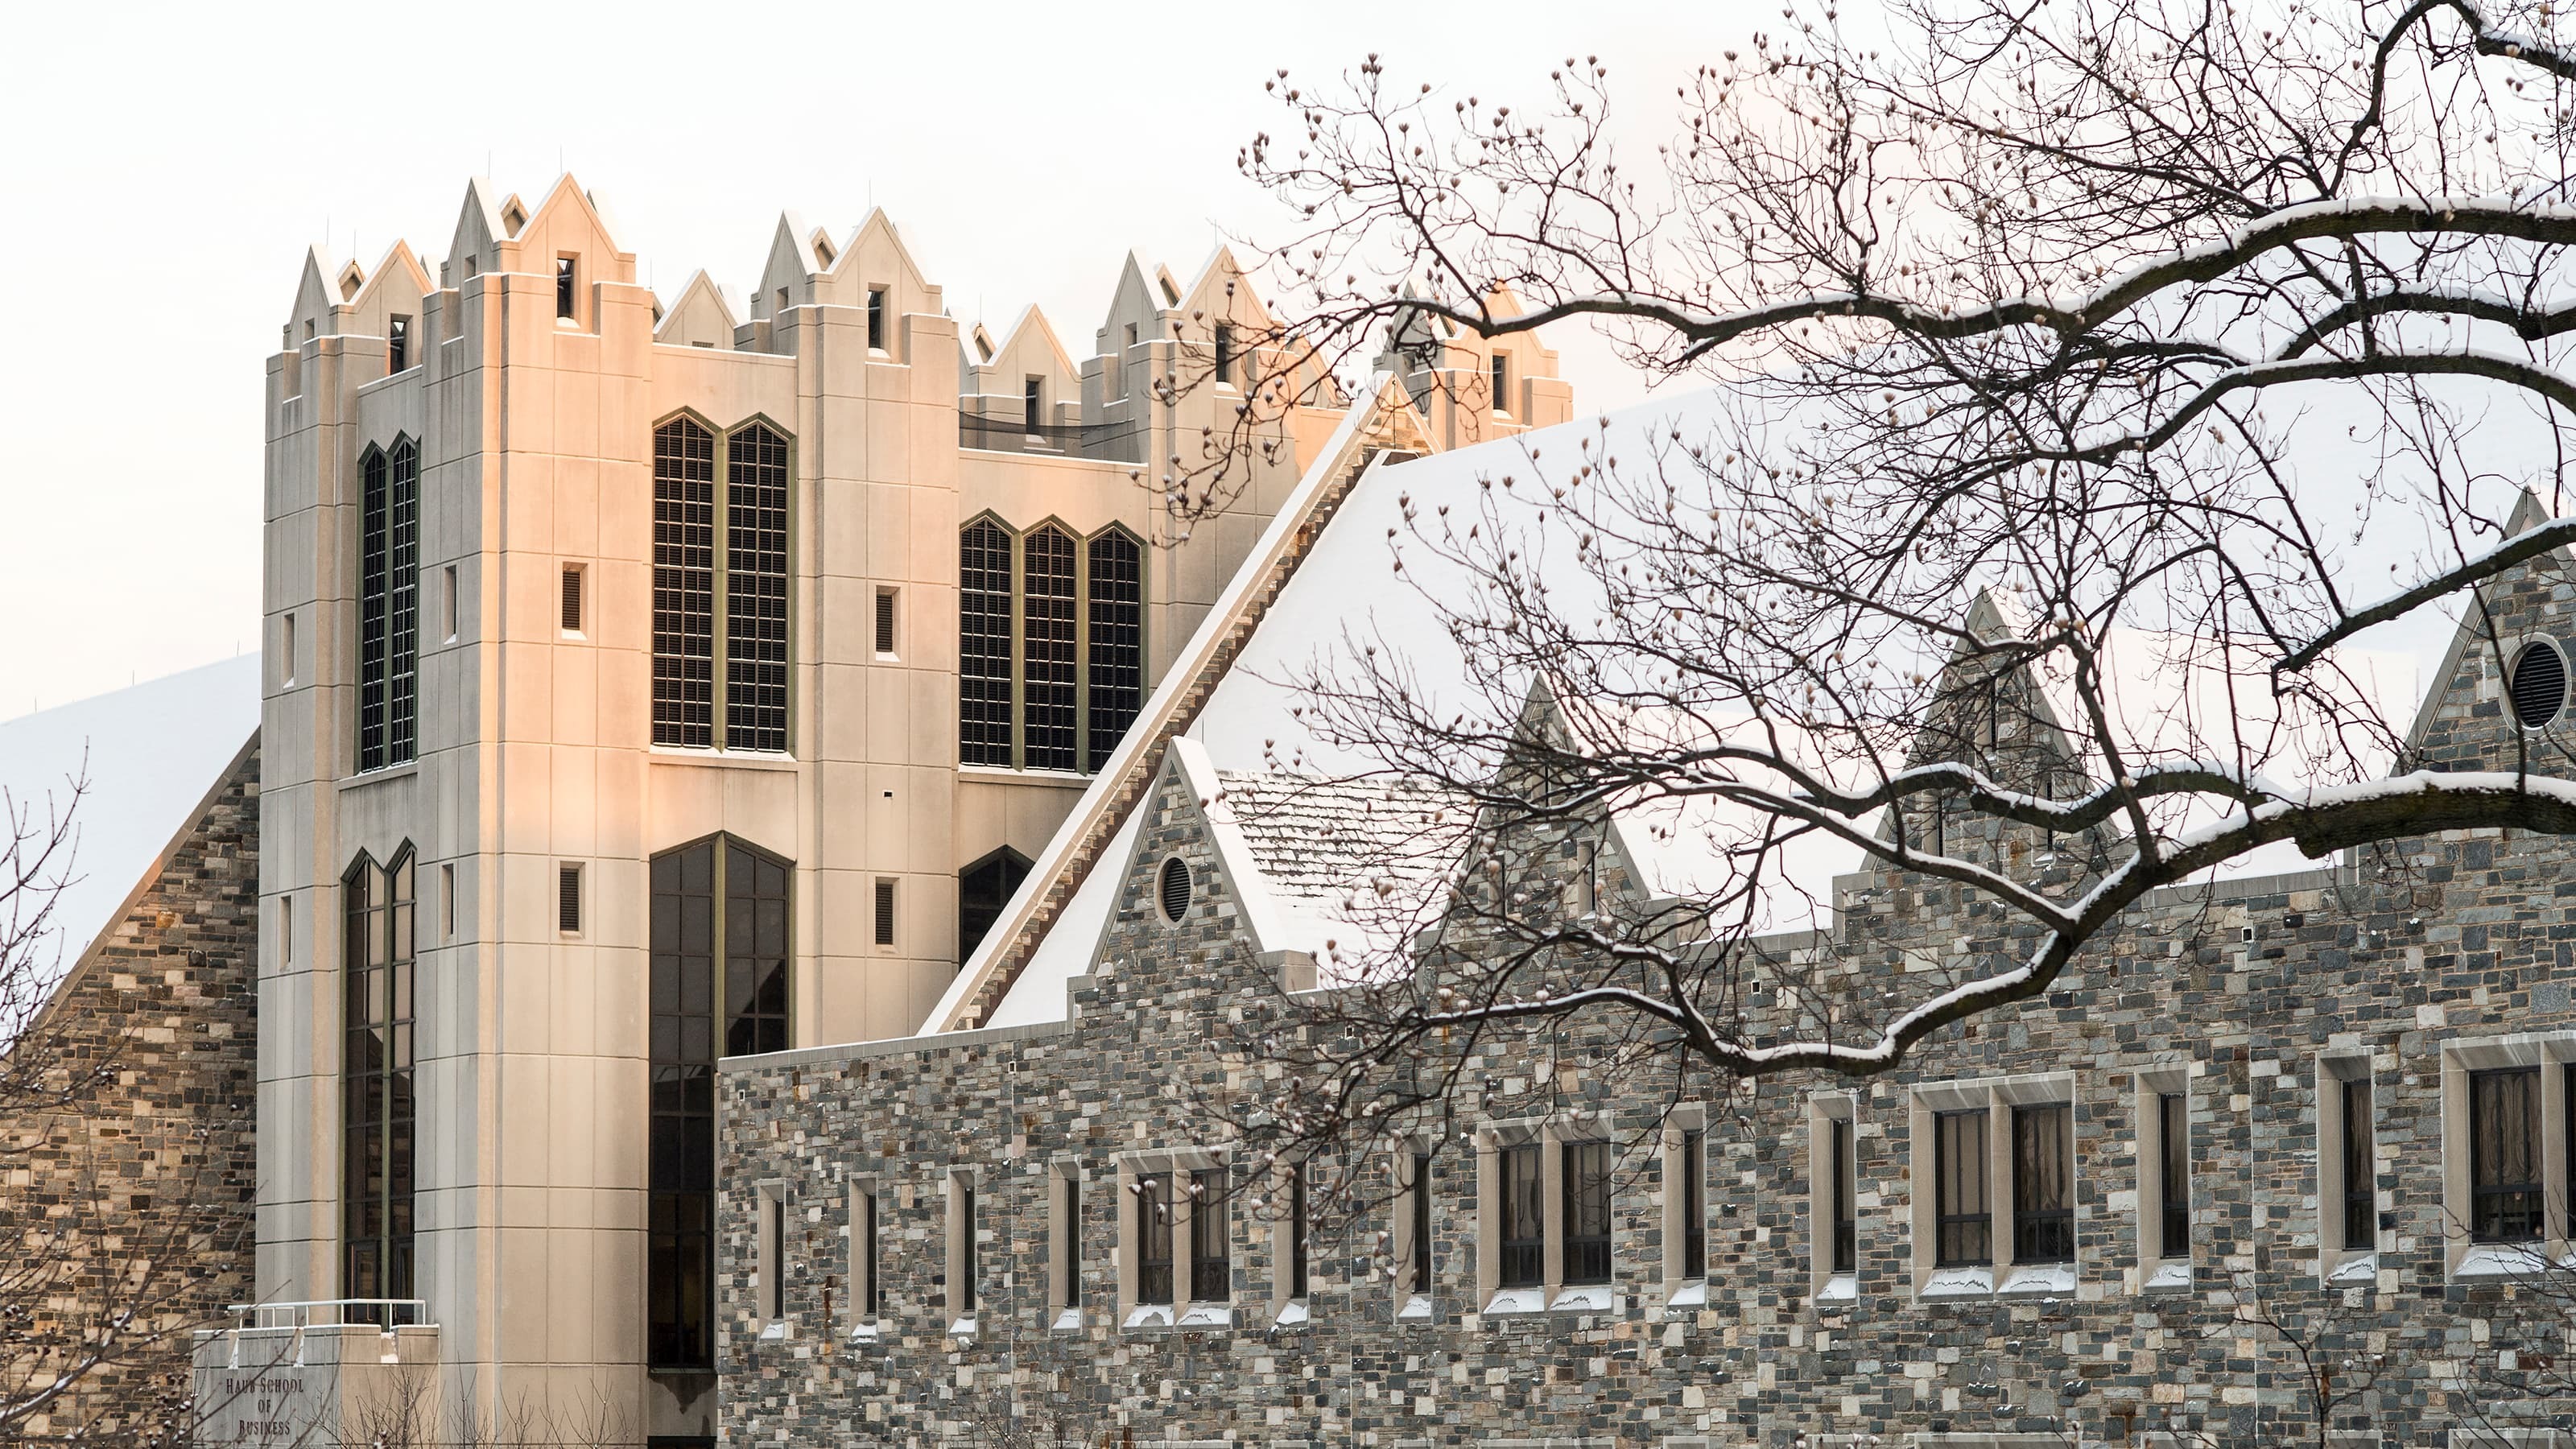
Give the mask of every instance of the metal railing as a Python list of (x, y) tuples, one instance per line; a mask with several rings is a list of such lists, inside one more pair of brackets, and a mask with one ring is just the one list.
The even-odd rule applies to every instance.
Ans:
[(321, 1326), (372, 1326), (387, 1331), (397, 1327), (427, 1325), (426, 1300), (410, 1299), (338, 1299), (228, 1305), (227, 1312), (235, 1318), (235, 1329), (259, 1330), (300, 1329)]
[(989, 417), (961, 409), (959, 416), (960, 447), (971, 449), (1069, 457), (1140, 464), (1143, 460), (1145, 429), (1140, 422), (1115, 422), (1091, 424), (1033, 424), (1017, 417)]

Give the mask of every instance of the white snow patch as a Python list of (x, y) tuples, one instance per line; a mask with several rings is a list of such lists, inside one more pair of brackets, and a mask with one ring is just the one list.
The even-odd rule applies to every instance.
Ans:
[(1816, 1295), (1816, 1302), (1848, 1302), (1857, 1300), (1857, 1279), (1855, 1274), (1837, 1274), (1830, 1277)]
[(1173, 1314), (1170, 1305), (1142, 1304), (1132, 1308), (1121, 1326), (1130, 1329), (1147, 1326), (1172, 1326)]
[(2004, 1293), (2073, 1293), (2076, 1288), (2076, 1272), (2071, 1264), (2046, 1264), (2015, 1267), (2003, 1283), (2000, 1291)]
[(2454, 1277), (2519, 1276), (2548, 1272), (2551, 1264), (2539, 1244), (2481, 1244), (2473, 1247), (2465, 1254), (2454, 1273)]
[(1610, 1312), (1616, 1308), (1616, 1294), (1613, 1286), (1606, 1284), (1569, 1285), (1561, 1289), (1550, 1307), (1555, 1312)]
[(1483, 1312), (1489, 1315), (1542, 1312), (1545, 1308), (1544, 1290), (1537, 1288), (1511, 1288), (1499, 1290), (1485, 1304)]
[(2369, 1284), (2375, 1282), (2378, 1266), (2377, 1253), (2364, 1253), (2352, 1257), (2339, 1264), (2330, 1274), (2328, 1281), (2338, 1283)]
[(1235, 1320), (1235, 1311), (1230, 1305), (1200, 1303), (1190, 1305), (1178, 1319), (1178, 1327), (1233, 1327)]
[(1666, 1301), (1667, 1308), (1691, 1308), (1705, 1305), (1708, 1300), (1708, 1284), (1704, 1278), (1684, 1283), (1676, 1287)]
[(1283, 1327), (1301, 1325), (1309, 1321), (1310, 1315), (1307, 1305), (1302, 1301), (1292, 1300), (1281, 1308), (1275, 1319), (1276, 1324)]
[(1068, 1308), (1061, 1310), (1051, 1325), (1051, 1329), (1057, 1331), (1079, 1330), (1084, 1327), (1084, 1316), (1080, 1308)]
[(1409, 1296), (1396, 1315), (1399, 1320), (1429, 1320), (1434, 1314), (1433, 1299), (1428, 1295), (1414, 1294)]
[(2194, 1279), (2192, 1264), (2184, 1260), (2170, 1260), (2158, 1265), (2144, 1284), (2147, 1291), (2187, 1290), (2192, 1287)]
[(1995, 1290), (1992, 1269), (1982, 1266), (1939, 1268), (1931, 1274), (1920, 1295), (1926, 1298), (1961, 1296), (1987, 1296)]

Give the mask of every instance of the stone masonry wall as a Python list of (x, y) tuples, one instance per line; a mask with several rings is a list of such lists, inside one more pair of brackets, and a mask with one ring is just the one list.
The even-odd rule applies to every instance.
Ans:
[(17, 1427), (27, 1439), (116, 1445), (186, 1444), (190, 1435), (189, 1330), (219, 1323), (224, 1305), (251, 1297), (254, 1161), (258, 749), (244, 749), (147, 887), (75, 967), (15, 1051), (39, 1070), (44, 1089), (0, 1097), (0, 1404), (24, 1395), (101, 1342), (105, 1324), (127, 1318), (97, 1366)]

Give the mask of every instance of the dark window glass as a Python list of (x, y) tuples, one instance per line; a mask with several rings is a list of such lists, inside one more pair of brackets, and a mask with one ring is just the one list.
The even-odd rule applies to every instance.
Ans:
[(705, 748), (713, 745), (713, 642), (715, 547), (714, 435), (691, 420), (681, 417), (656, 429), (653, 561), (653, 741), (657, 745)]
[(1531, 1144), (1502, 1149), (1497, 1155), (1501, 1192), (1501, 1247), (1500, 1284), (1507, 1288), (1537, 1287), (1542, 1283), (1544, 1271), (1544, 1192), (1540, 1147)]
[(581, 868), (576, 864), (559, 865), (558, 915), (560, 932), (578, 933), (582, 928)]
[(1411, 1253), (1411, 1293), (1426, 1295), (1433, 1291), (1434, 1247), (1432, 1232), (1431, 1159), (1428, 1154), (1416, 1153), (1412, 1155), (1409, 1198), (1409, 1229)]
[(957, 1311), (960, 1316), (974, 1314), (978, 1306), (979, 1265), (978, 1222), (976, 1191), (971, 1182), (959, 1179), (954, 1187), (959, 1195), (960, 1233), (959, 1243), (961, 1260), (958, 1266)]
[(387, 456), (389, 480), (385, 621), (386, 625), (385, 762), (391, 766), (409, 762), (416, 757), (417, 717), (417, 666), (419, 623), (419, 457), (417, 445), (408, 438), (399, 439)]
[(1043, 382), (1036, 378), (1028, 378), (1024, 384), (1024, 426), (1034, 434), (1044, 423)]
[(1064, 1307), (1079, 1307), (1082, 1301), (1081, 1206), (1079, 1173), (1068, 1171), (1062, 1175), (1063, 1213)]
[(1214, 327), (1214, 377), (1217, 382), (1231, 385), (1234, 380), (1234, 339), (1231, 325), (1220, 323)]
[(1307, 1180), (1307, 1166), (1301, 1162), (1292, 1169), (1290, 1181), (1290, 1273), (1288, 1291), (1290, 1297), (1300, 1299), (1307, 1297), (1309, 1280)]
[(1852, 1274), (1856, 1272), (1857, 1252), (1857, 1213), (1854, 1192), (1855, 1176), (1853, 1124), (1847, 1120), (1833, 1119), (1829, 1121), (1830, 1185), (1832, 1218), (1831, 1273)]
[(648, 1150), (648, 1359), (655, 1367), (706, 1368), (712, 1365), (712, 1224), (714, 1181), (714, 1071), (718, 1057), (784, 1050), (788, 1044), (790, 866), (720, 835), (653, 858), (650, 868), (650, 1134)]
[(1133, 722), (1142, 704), (1142, 578), (1140, 545), (1130, 536), (1112, 529), (1089, 540), (1087, 768), (1095, 772), (1103, 768)]
[(1491, 358), (1490, 368), (1491, 384), (1491, 404), (1494, 410), (1507, 413), (1512, 411), (1508, 386), (1508, 362), (1505, 356), (1498, 354)]
[(573, 257), (558, 258), (556, 277), (556, 302), (558, 319), (568, 319), (576, 317), (577, 263)]
[(858, 1194), (859, 1221), (857, 1225), (859, 1240), (854, 1286), (854, 1303), (862, 1315), (873, 1315), (882, 1311), (882, 1289), (879, 1263), (880, 1243), (879, 1202), (874, 1190)]
[(1136, 1183), (1137, 1264), (1137, 1295), (1139, 1303), (1168, 1305), (1173, 1303), (1174, 1277), (1173, 1238), (1168, 1178), (1160, 1174), (1139, 1176)]
[(580, 632), (583, 628), (583, 570), (577, 567), (562, 569), (561, 577), (560, 606), (561, 628), (568, 632)]
[(2179, 1093), (2162, 1093), (2158, 1098), (2160, 1153), (2160, 1199), (2161, 1205), (2160, 1256), (2169, 1260), (2190, 1256), (2189, 1225), (2189, 1131), (2185, 1097)]
[(726, 525), (726, 749), (780, 752), (788, 749), (788, 563), (789, 449), (784, 437), (757, 423), (729, 437)]
[(2068, 1159), (2071, 1107), (2057, 1106), (2016, 1107), (2013, 1112), (2014, 1150), (2013, 1190), (2014, 1224), (2013, 1258), (2016, 1263), (2070, 1263), (2074, 1256), (2071, 1165)]
[(1683, 1230), (1683, 1254), (1674, 1277), (1678, 1279), (1696, 1279), (1706, 1276), (1707, 1263), (1705, 1186), (1706, 1182), (1705, 1139), (1704, 1132), (1693, 1130), (1683, 1133), (1680, 1169), (1682, 1175), (1680, 1199)]
[(2340, 1083), (2342, 1124), (2342, 1247), (2352, 1251), (2370, 1251), (2376, 1248), (2376, 1196), (2373, 1134), (2375, 1128), (2370, 1078), (2365, 1076)]
[(1020, 884), (1026, 879), (1031, 862), (1006, 846), (961, 871), (959, 884), (958, 961), (963, 965), (995, 924)]
[(408, 369), (409, 364), (409, 340), (410, 318), (396, 314), (389, 319), (387, 343), (388, 375), (397, 374)]
[(2469, 1080), (2472, 1191), (2471, 1228), (2475, 1241), (2516, 1242), (2537, 1240), (2543, 1233), (2540, 1074), (2538, 1067), (2473, 1072)]
[(881, 946), (894, 946), (896, 939), (896, 882), (889, 880), (878, 880), (874, 888), (874, 944)]
[(387, 732), (389, 525), (389, 461), (381, 451), (371, 449), (362, 457), (358, 585), (358, 720), (357, 769), (364, 772), (388, 765)]
[[(361, 854), (343, 880), (344, 911), (343, 1206), (342, 1296), (353, 1299), (406, 1299), (414, 1296), (415, 1091), (414, 1072), (414, 862), (407, 844), (388, 868)], [(391, 1322), (393, 1314), (378, 1314), (374, 1321)]]
[(1074, 543), (1069, 533), (1047, 526), (1027, 535), (1023, 547), (1022, 617), (1024, 765), (1031, 769), (1077, 770), (1076, 717)]
[(875, 595), (875, 649), (880, 654), (893, 654), (897, 652), (896, 625), (896, 591), (880, 589)]
[(1992, 1264), (1992, 1209), (1988, 1193), (1988, 1145), (1989, 1113), (1982, 1108), (1938, 1113), (1934, 1119), (1936, 1202), (1936, 1265), (1942, 1267)]
[(1563, 1143), (1562, 1154), (1564, 1211), (1562, 1240), (1563, 1252), (1561, 1282), (1571, 1285), (1608, 1283), (1611, 1279), (1610, 1232), (1610, 1150), (1607, 1142)]
[(868, 289), (866, 312), (867, 344), (870, 348), (882, 350), (885, 346), (886, 289), (880, 287)]
[(1191, 1175), (1190, 1243), (1191, 1247), (1191, 1298), (1201, 1302), (1223, 1302), (1231, 1299), (1227, 1178), (1224, 1169), (1197, 1169)]
[(761, 1267), (761, 1316), (768, 1319), (783, 1317), (786, 1243), (786, 1223), (783, 1199), (762, 1197), (763, 1227), (769, 1240), (770, 1251)]
[(1008, 767), (1013, 764), (1012, 660), (1013, 653), (1011, 540), (1007, 533), (989, 520), (978, 520), (961, 532), (959, 680), (960, 696), (959, 750), (961, 764)]

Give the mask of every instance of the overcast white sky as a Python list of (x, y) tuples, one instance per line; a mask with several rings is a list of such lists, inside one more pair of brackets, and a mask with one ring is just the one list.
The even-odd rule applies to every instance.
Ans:
[[(0, 360), (0, 401), (14, 433), (0, 476), (0, 719), (234, 654), (257, 641), (261, 384), (307, 245), (321, 240), (371, 267), (397, 236), (432, 257), (444, 251), (469, 174), (536, 199), (566, 167), (611, 205), (649, 280), (669, 295), (699, 265), (736, 287), (750, 283), (781, 208), (840, 233), (883, 204), (958, 317), (1004, 323), (1034, 300), (1077, 348), (1091, 337), (1124, 250), (1194, 268), (1223, 229), (1261, 235), (1276, 213), (1233, 169), (1236, 148), (1278, 117), (1260, 82), (1278, 66), (1317, 76), (1381, 51), (1393, 78), (1534, 103), (1553, 63), (1598, 53), (1626, 83), (1627, 121), (1647, 147), (1664, 128), (1676, 79), (1759, 23), (1753, 6), (1497, 3), (1468, 6), (1072, 5), (513, 5), (483, 21), (421, 6), (43, 6), (16, 15), (0, 76), (0, 176), (13, 224), (0, 229), (0, 272), (15, 280)], [(1599, 344), (1561, 337), (1583, 406), (1633, 400), (1641, 391)]]

